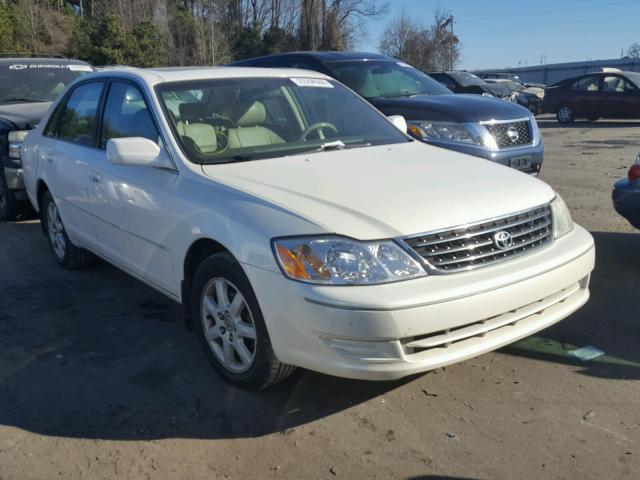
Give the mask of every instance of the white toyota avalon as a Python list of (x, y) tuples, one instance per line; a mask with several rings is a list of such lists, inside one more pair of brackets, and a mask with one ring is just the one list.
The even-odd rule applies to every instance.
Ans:
[(24, 177), (31, 202), (41, 213), (42, 225), (57, 263), (68, 269), (84, 266), (96, 254), (183, 305), (187, 326), (197, 331), (210, 362), (225, 379), (246, 388), (265, 388), (287, 377), (298, 366), (338, 376), (375, 380), (395, 379), (467, 359), (523, 338), (566, 317), (587, 302), (589, 277), (594, 265), (593, 237), (573, 222), (561, 197), (542, 181), (494, 163), (413, 141), (388, 119), (347, 88), (328, 77), (306, 71), (222, 67), (213, 69), (107, 70), (86, 75), (67, 89), (23, 145)]

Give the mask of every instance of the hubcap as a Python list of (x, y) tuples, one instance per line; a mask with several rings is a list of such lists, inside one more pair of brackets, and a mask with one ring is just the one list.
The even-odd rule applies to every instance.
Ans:
[(47, 211), (47, 222), (49, 238), (53, 249), (56, 255), (60, 258), (64, 258), (66, 251), (66, 241), (64, 235), (64, 229), (56, 205), (52, 202), (50, 202)]
[(251, 312), (245, 299), (235, 285), (223, 278), (217, 277), (212, 279), (205, 285), (201, 301), (202, 319), (204, 330), (209, 346), (216, 357), (225, 368), (234, 373), (243, 373), (250, 369), (255, 359), (256, 347), (256, 328)]
[(559, 111), (559, 115), (561, 120), (563, 121), (567, 121), (571, 119), (572, 113), (571, 109), (568, 107), (561, 107)]

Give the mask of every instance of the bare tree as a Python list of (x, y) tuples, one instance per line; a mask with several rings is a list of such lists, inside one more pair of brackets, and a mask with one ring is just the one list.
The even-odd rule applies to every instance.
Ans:
[(449, 12), (437, 10), (434, 14), (434, 24), (430, 26), (415, 20), (403, 13), (389, 22), (383, 34), (379, 48), (382, 53), (402, 60), (423, 71), (448, 70), (458, 62), (461, 54), (459, 39), (451, 34), (451, 26), (452, 18)]
[(299, 35), (300, 47), (304, 49), (314, 50), (320, 48), (326, 50), (341, 50), (351, 48), (355, 45), (365, 32), (365, 21), (379, 17), (388, 11), (388, 3), (382, 3), (372, 0), (301, 0)]
[(636, 58), (634, 59), (640, 58), (640, 44), (638, 43), (633, 43), (629, 48), (627, 52), (627, 55), (632, 58)]

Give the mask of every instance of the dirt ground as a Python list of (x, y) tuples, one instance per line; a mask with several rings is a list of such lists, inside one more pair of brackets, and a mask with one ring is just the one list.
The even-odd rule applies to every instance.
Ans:
[[(597, 267), (592, 280), (592, 298), (585, 308), (545, 332), (494, 353), (400, 382), (371, 383), (339, 379), (303, 371), (271, 391), (252, 393), (230, 387), (218, 378), (205, 359), (195, 336), (184, 330), (177, 305), (103, 262), (85, 271), (65, 272), (56, 266), (35, 220), (0, 225), (0, 480), (55, 479), (176, 479), (271, 478), (532, 479), (640, 479), (640, 318), (638, 307), (640, 268), (640, 235), (613, 211), (609, 195), (613, 182), (624, 174), (640, 148), (640, 123), (606, 122), (577, 122), (573, 127), (559, 127), (553, 118), (541, 117), (540, 124), (547, 149), (542, 178), (562, 193), (576, 220), (593, 232), (598, 248)], [(566, 350), (588, 345), (603, 349), (607, 355), (586, 363), (566, 355)]]

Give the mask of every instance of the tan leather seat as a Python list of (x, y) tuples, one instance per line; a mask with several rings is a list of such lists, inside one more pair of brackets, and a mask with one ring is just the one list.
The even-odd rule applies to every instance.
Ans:
[(180, 119), (176, 124), (176, 128), (179, 134), (188, 145), (192, 144), (202, 153), (208, 154), (213, 153), (217, 150), (217, 138), (215, 130), (213, 126), (200, 120), (206, 116), (206, 105), (198, 103), (184, 103), (179, 105)]
[(229, 129), (228, 136), (228, 143), (230, 148), (239, 148), (266, 145), (286, 143), (278, 134), (267, 128), (262, 126), (265, 121), (267, 116), (265, 107), (263, 103), (259, 101), (255, 101), (246, 109), (240, 109), (237, 120), (233, 121), (238, 127)]
[(214, 153), (217, 149), (217, 139), (215, 130), (211, 125), (202, 123), (187, 123), (180, 121), (176, 123), (176, 128), (179, 134), (187, 144), (193, 143), (201, 153)]

